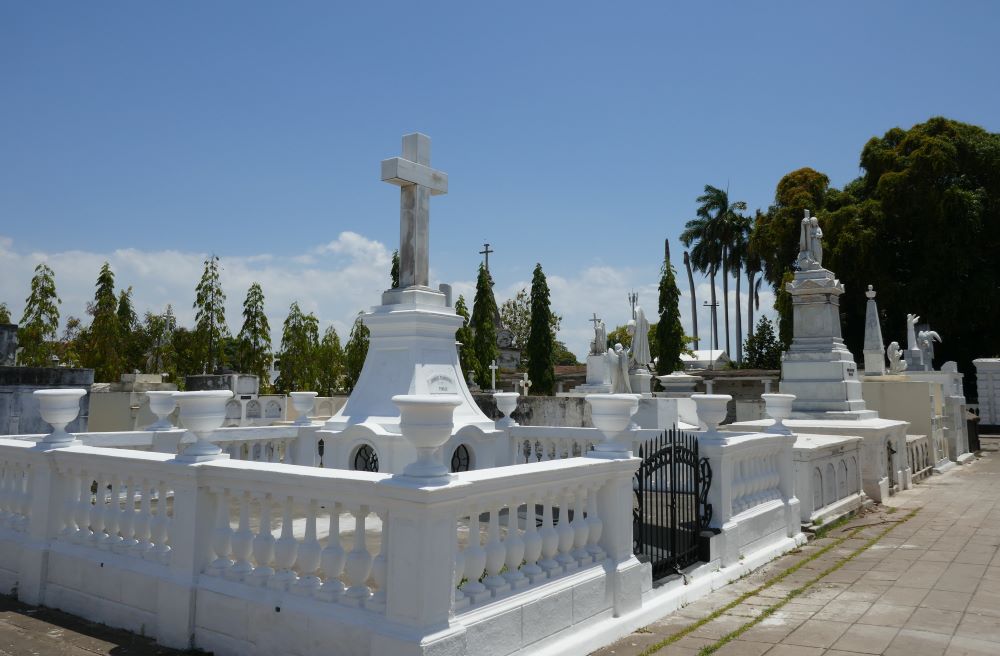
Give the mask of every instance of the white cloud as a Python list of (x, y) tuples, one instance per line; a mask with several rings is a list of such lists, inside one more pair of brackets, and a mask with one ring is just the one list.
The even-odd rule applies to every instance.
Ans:
[[(222, 286), (227, 295), (226, 313), (230, 331), (238, 333), (242, 320), (242, 301), (251, 282), (262, 284), (275, 347), (279, 345), (281, 326), (290, 304), (297, 300), (304, 311), (317, 313), (323, 329), (332, 323), (344, 341), (357, 313), (379, 303), (381, 292), (388, 286), (391, 248), (353, 232), (342, 232), (333, 241), (302, 254), (281, 258), (266, 254), (233, 257), (220, 253)], [(70, 315), (84, 317), (87, 302), (92, 300), (97, 274), (104, 261), (110, 262), (119, 288), (133, 286), (137, 312), (162, 311), (169, 302), (182, 325), (192, 325), (194, 290), (202, 272), (206, 253), (121, 249), (106, 253), (79, 251), (19, 253), (13, 240), (0, 234), (0, 301), (8, 303), (14, 321), (20, 319), (34, 267), (45, 260), (55, 271), (63, 321)], [(627, 295), (634, 290), (651, 320), (656, 313), (658, 280), (650, 276), (649, 267), (615, 267), (602, 263), (583, 266), (580, 270), (548, 273), (552, 310), (563, 317), (559, 338), (580, 358), (586, 357), (593, 334), (589, 319), (595, 311), (611, 329), (631, 318)], [(703, 349), (710, 346), (710, 311), (703, 303), (709, 299), (710, 285), (700, 277), (697, 282), (698, 319)], [(687, 334), (693, 334), (687, 281), (681, 269), (678, 278), (682, 324)], [(523, 288), (530, 289), (530, 278), (497, 282), (495, 292), (499, 304)], [(455, 300), (463, 294), (471, 307), (475, 292), (474, 280), (451, 281)], [(774, 317), (772, 292), (766, 287), (761, 293), (759, 316)], [(747, 296), (745, 288), (741, 292), (741, 308), (745, 315)], [(725, 344), (720, 307), (720, 343)], [(734, 308), (735, 294), (731, 284), (730, 307)], [(731, 309), (731, 325), (735, 326), (735, 315)], [(721, 285), (716, 292), (721, 303)]]

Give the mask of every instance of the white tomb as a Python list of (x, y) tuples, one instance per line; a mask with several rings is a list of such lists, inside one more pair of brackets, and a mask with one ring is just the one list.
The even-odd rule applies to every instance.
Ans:
[(325, 423), (324, 437), (328, 466), (396, 472), (415, 457), (411, 447), (400, 435), (400, 412), (391, 397), (402, 394), (455, 394), (462, 400), (454, 412), (453, 439), (443, 447), (446, 462), (461, 444), (469, 451), (473, 469), (495, 465), (493, 438), (502, 435), (475, 403), (462, 374), (454, 337), (463, 320), (453, 309), (445, 293), (429, 288), (429, 197), (448, 193), (447, 175), (430, 167), (430, 138), (417, 132), (403, 137), (403, 155), (382, 161), (382, 180), (400, 187), (400, 288), (384, 291), (381, 304), (362, 316), (370, 335), (369, 349), (359, 380), (345, 406)]

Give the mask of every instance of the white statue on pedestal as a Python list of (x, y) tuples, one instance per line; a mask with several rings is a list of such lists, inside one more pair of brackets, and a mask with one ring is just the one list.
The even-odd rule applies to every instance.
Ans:
[(614, 350), (608, 349), (607, 356), (612, 376), (612, 393), (618, 394), (623, 393), (631, 393), (631, 388), (629, 378), (629, 354), (620, 343), (616, 343)]
[(917, 336), (917, 344), (920, 350), (923, 364), (925, 371), (933, 371), (933, 366), (932, 364), (934, 353), (933, 341), (942, 342), (942, 340), (937, 332), (929, 330), (927, 331), (920, 331)]
[(811, 217), (809, 210), (805, 210), (805, 215), (801, 222), (800, 229), (800, 249), (797, 260), (800, 270), (810, 270), (822, 267), (823, 253), (822, 241), (823, 233), (816, 217)]
[(907, 351), (914, 351), (919, 350), (915, 329), (915, 325), (920, 319), (919, 315), (911, 314), (907, 314)]
[(628, 329), (632, 336), (632, 346), (630, 358), (630, 369), (647, 369), (648, 365), (652, 359), (650, 353), (648, 338), (649, 325), (648, 321), (645, 317), (644, 311), (640, 306), (636, 306), (636, 320), (630, 321)]
[(902, 353), (898, 342), (892, 341), (886, 351), (889, 362), (888, 373), (891, 375), (897, 375), (903, 373), (907, 368), (907, 362), (902, 359)]

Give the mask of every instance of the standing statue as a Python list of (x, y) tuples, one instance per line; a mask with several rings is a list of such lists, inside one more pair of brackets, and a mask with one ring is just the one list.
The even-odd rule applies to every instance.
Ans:
[(805, 215), (800, 224), (800, 230), (799, 253), (796, 261), (800, 271), (821, 268), (823, 256), (822, 240), (823, 234), (816, 217), (811, 217), (809, 210), (805, 210)]
[(934, 355), (933, 341), (942, 342), (942, 340), (937, 332), (929, 330), (927, 331), (920, 331), (917, 336), (917, 344), (920, 349), (924, 368), (925, 371), (933, 371), (932, 363)]
[(810, 220), (810, 251), (813, 259), (817, 265), (822, 266), (823, 254), (822, 240), (823, 234), (818, 222), (818, 218), (812, 217)]
[(907, 362), (902, 359), (902, 353), (898, 342), (892, 341), (888, 347), (886, 353), (889, 361), (888, 374), (893, 375), (902, 374), (907, 368)]
[(612, 393), (617, 394), (626, 393), (631, 393), (631, 387), (629, 379), (629, 354), (620, 343), (616, 343), (614, 350), (609, 349), (607, 355), (612, 376)]
[(914, 351), (919, 350), (915, 329), (915, 325), (920, 319), (919, 315), (911, 314), (907, 314), (907, 351)]
[(632, 346), (630, 358), (630, 369), (646, 369), (652, 359), (648, 340), (649, 324), (645, 316), (644, 311), (640, 306), (636, 306), (636, 319), (629, 322), (629, 331), (632, 335)]
[(593, 354), (601, 354), (607, 351), (607, 335), (606, 326), (603, 320), (598, 320), (595, 325), (595, 333)]

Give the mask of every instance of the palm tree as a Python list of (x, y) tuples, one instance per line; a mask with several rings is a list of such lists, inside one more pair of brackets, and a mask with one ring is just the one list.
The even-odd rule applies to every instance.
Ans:
[[(764, 267), (764, 263), (758, 251), (755, 241), (751, 239), (747, 244), (747, 250), (744, 264), (748, 281), (747, 328), (747, 338), (752, 336), (754, 329), (754, 310), (759, 308), (759, 294), (764, 278), (762, 274)], [(761, 214), (758, 208), (752, 225), (756, 223)]]
[[(692, 261), (696, 269), (703, 273), (708, 273), (712, 287), (712, 307), (716, 305), (715, 276), (721, 268), (722, 273), (724, 304), (724, 316), (727, 352), (731, 352), (729, 324), (728, 289), (728, 270), (730, 262), (729, 254), (738, 228), (739, 212), (746, 209), (746, 203), (742, 201), (730, 203), (727, 191), (706, 184), (703, 194), (696, 199), (699, 204), (696, 218), (687, 222), (681, 236), (681, 241), (687, 246), (695, 245), (691, 251)], [(714, 343), (718, 345), (718, 327), (716, 318), (713, 322)]]
[(735, 297), (735, 319), (736, 359), (737, 363), (742, 363), (742, 351), (743, 345), (740, 289), (741, 289), (741, 272), (744, 266), (748, 262), (749, 250), (749, 237), (752, 226), (752, 218), (738, 214), (733, 217), (731, 226), (732, 230), (732, 239), (730, 243), (727, 261), (728, 267), (733, 274), (736, 282)]
[(692, 325), (694, 340), (693, 339), (695, 351), (699, 348), (699, 338), (697, 316), (697, 305), (696, 296), (691, 263), (689, 253), (685, 251), (683, 257), (684, 264), (686, 268), (689, 284), (691, 299)]

